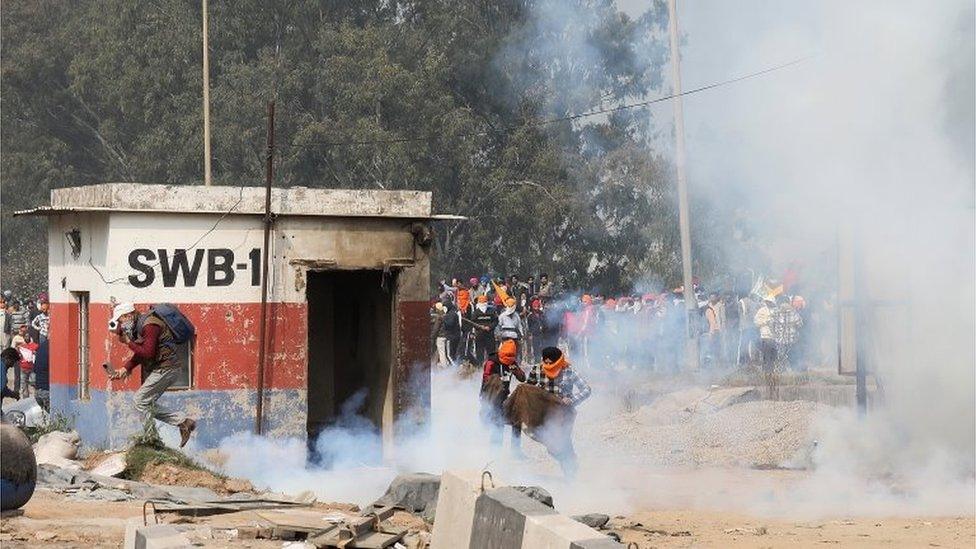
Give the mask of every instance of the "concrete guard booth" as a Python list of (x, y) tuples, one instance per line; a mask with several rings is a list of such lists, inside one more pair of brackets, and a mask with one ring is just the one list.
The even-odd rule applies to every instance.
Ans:
[[(258, 187), (207, 187), (112, 183), (52, 190), (50, 205), (17, 214), (48, 215), (52, 411), (74, 416), (76, 427), (88, 444), (120, 447), (142, 427), (131, 398), (140, 383), (138, 374), (124, 382), (109, 382), (103, 363), (118, 369), (131, 353), (107, 328), (113, 303), (131, 301), (143, 312), (153, 303), (175, 303), (197, 327), (196, 339), (179, 351), (186, 357), (182, 381), (160, 400), (198, 419), (197, 446), (213, 447), (233, 432), (254, 432), (257, 397), (265, 189)], [(345, 407), (369, 420), (383, 439), (384, 455), (391, 456), (396, 426), (423, 424), (429, 412), (430, 385), (428, 308), (430, 225), (433, 219), (458, 217), (432, 215), (430, 192), (292, 188), (272, 189), (271, 210), (275, 217), (271, 234), (268, 294), (268, 354), (264, 371), (263, 430), (269, 437), (310, 437), (337, 420)]]

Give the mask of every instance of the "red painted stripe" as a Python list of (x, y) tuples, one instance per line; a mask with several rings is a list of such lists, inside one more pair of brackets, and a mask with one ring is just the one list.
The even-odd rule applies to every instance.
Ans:
[[(198, 329), (194, 359), (194, 387), (201, 389), (236, 389), (256, 386), (261, 305), (257, 303), (211, 303), (207, 304), (179, 304), (180, 309)], [(265, 387), (272, 389), (305, 388), (307, 335), (307, 310), (304, 303), (274, 303), (269, 305), (270, 360), (265, 372)], [(78, 304), (52, 303), (51, 308), (51, 382), (55, 384), (76, 384), (78, 380)], [(90, 386), (103, 388), (108, 381), (101, 365), (106, 361), (119, 368), (132, 353), (113, 335), (109, 334), (107, 324), (111, 314), (111, 304), (94, 303), (89, 305), (90, 327)], [(138, 386), (137, 375), (124, 383), (116, 382), (112, 384), (115, 390), (135, 390)]]
[[(426, 410), (430, 401), (430, 356), (431, 352), (430, 325), (430, 304), (426, 301), (405, 301), (397, 303), (398, 321), (397, 344), (399, 348), (395, 379), (398, 387), (395, 399), (395, 413), (399, 414), (409, 409)], [(427, 419), (417, 417), (419, 422)]]

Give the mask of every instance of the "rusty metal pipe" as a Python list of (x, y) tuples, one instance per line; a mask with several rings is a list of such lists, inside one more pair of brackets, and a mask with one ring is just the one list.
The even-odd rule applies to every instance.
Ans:
[(269, 245), (270, 236), (273, 223), (273, 217), (271, 213), (271, 188), (273, 176), (274, 142), (274, 126), (275, 104), (272, 100), (268, 105), (268, 129), (266, 163), (264, 229), (262, 255), (261, 299), (260, 344), (257, 374), (257, 398), (255, 420), (255, 433), (261, 435), (263, 428), (264, 375), (267, 356), (267, 345), (268, 323), (267, 319), (268, 301)]

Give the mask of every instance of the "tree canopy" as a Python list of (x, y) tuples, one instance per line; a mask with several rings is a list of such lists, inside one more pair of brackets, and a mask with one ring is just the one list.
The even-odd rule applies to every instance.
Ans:
[[(277, 101), (277, 186), (431, 190), (436, 211), (466, 215), (471, 220), (438, 224), (434, 276), (546, 272), (562, 276), (566, 286), (624, 290), (649, 277), (668, 284), (681, 278), (672, 166), (653, 146), (656, 129), (649, 111), (639, 108), (579, 119), (575, 115), (663, 94), (662, 69), (667, 61), (667, 8), (658, 0), (637, 20), (619, 12), (612, 0), (478, 0), (372, 0), (270, 2), (210, 0), (211, 107), (214, 184), (262, 185), (267, 101)], [(2, 142), (2, 263), (5, 286), (30, 291), (45, 286), (46, 240), (41, 220), (10, 217), (13, 210), (43, 204), (51, 188), (115, 181), (180, 184), (202, 184), (201, 7), (197, 0), (14, 1), (3, 5), (0, 107)], [(720, 251), (697, 243), (726, 228), (713, 220), (696, 226), (697, 267), (707, 273), (722, 261)]]

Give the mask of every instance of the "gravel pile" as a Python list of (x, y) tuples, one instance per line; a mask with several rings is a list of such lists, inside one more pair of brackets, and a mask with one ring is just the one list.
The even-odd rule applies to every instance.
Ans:
[(819, 414), (831, 410), (829, 406), (806, 401), (784, 401), (753, 400), (754, 394), (740, 395), (719, 394), (702, 389), (693, 389), (664, 396), (632, 413), (617, 414), (597, 424), (578, 425), (577, 439), (583, 447), (604, 447), (634, 458), (645, 464), (667, 466), (709, 465), (713, 466), (788, 467), (802, 466), (813, 445), (813, 438), (810, 432), (811, 424)]

